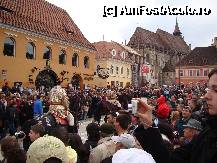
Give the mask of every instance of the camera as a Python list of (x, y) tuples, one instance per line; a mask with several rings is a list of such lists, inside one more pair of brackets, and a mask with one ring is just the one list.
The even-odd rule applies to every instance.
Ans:
[(132, 114), (136, 114), (138, 109), (138, 103), (139, 101), (138, 100), (133, 98), (131, 101), (132, 107)]
[(15, 133), (15, 137), (18, 139), (21, 139), (25, 137), (27, 135), (22, 131), (17, 132)]

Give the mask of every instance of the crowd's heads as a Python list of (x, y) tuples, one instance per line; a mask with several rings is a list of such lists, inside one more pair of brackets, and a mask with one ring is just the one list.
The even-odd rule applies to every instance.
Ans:
[(10, 136), (3, 138), (1, 141), (1, 151), (4, 158), (6, 159), (7, 163), (25, 163), (26, 161), (26, 156), (24, 152), (20, 147), (18, 143), (18, 142), (15, 137)]
[(34, 141), (30, 146), (27, 152), (27, 159), (26, 163), (43, 163), (47, 161), (49, 161), (49, 159), (60, 160), (63, 162), (61, 163), (68, 163), (69, 161), (69, 159), (67, 155), (67, 151), (65, 146), (63, 142), (59, 139), (55, 137), (51, 136), (43, 136), (45, 137), (41, 137)]
[(188, 106), (184, 106), (184, 108), (182, 110), (182, 117), (187, 119), (190, 118), (192, 111), (190, 107)]
[(31, 127), (29, 135), (30, 139), (32, 142), (39, 138), (40, 137), (44, 136), (45, 132), (45, 127), (44, 129), (43, 125), (38, 124), (31, 126)]
[(186, 125), (182, 125), (186, 128), (190, 128), (195, 129), (199, 131), (203, 130), (202, 129), (201, 121), (200, 123), (198, 120), (194, 119), (190, 118), (192, 119), (189, 119), (188, 123)]
[(116, 112), (109, 112), (109, 114), (107, 116), (107, 123), (114, 124), (115, 120), (117, 116)]
[(128, 134), (122, 134), (119, 136), (112, 136), (112, 140), (116, 143), (116, 148), (119, 148), (116, 150), (123, 148), (128, 148), (126, 149), (132, 148), (136, 146), (136, 142), (134, 137), (132, 135)]
[(94, 123), (91, 123), (87, 125), (86, 129), (89, 141), (90, 140), (99, 140), (100, 138), (100, 129), (98, 124)]
[(115, 125), (114, 123), (116, 131), (119, 132), (121, 130), (127, 130), (129, 127), (131, 123), (131, 116), (128, 114), (119, 114), (116, 118)]
[(100, 128), (101, 137), (106, 137), (114, 134), (115, 130), (115, 129), (113, 125), (108, 123), (105, 123), (101, 125)]

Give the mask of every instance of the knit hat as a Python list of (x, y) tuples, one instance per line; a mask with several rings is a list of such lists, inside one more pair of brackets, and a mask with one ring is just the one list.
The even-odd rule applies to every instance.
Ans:
[(152, 155), (141, 149), (133, 148), (129, 148), (131, 149), (121, 149), (116, 152), (113, 156), (112, 161), (112, 163), (155, 163), (154, 159), (153, 159)]
[(115, 129), (113, 125), (108, 123), (105, 123), (100, 126), (100, 130), (102, 133), (109, 134), (109, 135), (114, 133)]
[(42, 163), (46, 160), (52, 157), (55, 157), (59, 159), (64, 163), (68, 163), (69, 161), (69, 159), (67, 155), (67, 150), (63, 142), (59, 139), (55, 137), (51, 136), (43, 136), (45, 137), (41, 137), (34, 141), (30, 146), (27, 152), (27, 159), (26, 163)]
[(119, 136), (112, 136), (112, 138), (111, 138), (114, 142), (123, 144), (126, 148), (133, 148), (136, 144), (135, 138), (131, 135), (129, 134), (122, 134)]

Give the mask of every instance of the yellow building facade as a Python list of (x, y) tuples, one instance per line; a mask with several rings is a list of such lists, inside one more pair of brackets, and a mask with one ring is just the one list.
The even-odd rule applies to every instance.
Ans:
[[(17, 82), (22, 83), (23, 86), (32, 88), (43, 85), (50, 84), (56, 84), (61, 81), (61, 85), (65, 87), (69, 84), (74, 85), (81, 88), (85, 88), (87, 86), (92, 87), (94, 84), (93, 79), (95, 67), (95, 57), (96, 53), (95, 49), (84, 37), (79, 30), (75, 26), (71, 31), (74, 33), (70, 33), (70, 31), (66, 30), (62, 38), (49, 34), (45, 29), (44, 33), (40, 31), (31, 30), (31, 26), (27, 26), (24, 28), (18, 25), (14, 25), (10, 20), (0, 23), (0, 86), (4, 85), (6, 81), (11, 87)], [(71, 41), (73, 36), (75, 40), (80, 34), (83, 40), (73, 41)], [(44, 3), (49, 8), (55, 6), (43, 1), (39, 3)], [(55, 7), (56, 10), (62, 12), (62, 8)], [(24, 3), (24, 1), (22, 0), (16, 3)], [(28, 57), (29, 53), (33, 53), (31, 57)], [(46, 58), (45, 54), (49, 54), (49, 58)], [(8, 8), (11, 6), (2, 6)], [(0, 14), (1, 18), (5, 16)], [(56, 36), (59, 34), (57, 30)], [(66, 37), (68, 37), (68, 41)]]
[[(114, 42), (108, 42), (103, 41), (95, 43), (94, 42), (94, 46), (95, 46), (97, 50), (96, 65), (96, 70), (98, 66), (100, 68), (99, 72), (95, 75), (95, 85), (101, 87), (109, 87), (107, 86), (114, 87), (125, 87), (131, 84), (132, 82), (132, 72), (131, 67), (132, 63), (129, 59), (127, 55), (128, 55), (128, 52), (121, 46), (118, 43)], [(101, 78), (99, 74), (103, 74), (101, 75), (107, 74), (107, 78), (103, 79)]]

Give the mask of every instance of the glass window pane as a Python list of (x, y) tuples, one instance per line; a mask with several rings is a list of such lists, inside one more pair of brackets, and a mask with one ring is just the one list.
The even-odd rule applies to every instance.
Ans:
[(10, 38), (6, 38), (4, 42), (4, 47), (3, 54), (6, 56), (14, 56), (14, 52), (15, 42)]
[(27, 45), (26, 58), (29, 59), (34, 59), (35, 58), (34, 55), (34, 51), (35, 47), (33, 43), (28, 43)]
[(44, 51), (43, 58), (44, 59), (51, 59), (51, 49), (48, 47), (46, 47)]

